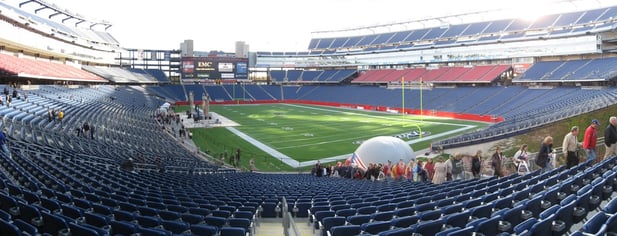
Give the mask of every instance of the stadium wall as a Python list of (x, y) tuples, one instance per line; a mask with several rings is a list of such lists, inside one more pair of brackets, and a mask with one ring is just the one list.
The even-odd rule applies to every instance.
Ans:
[[(450, 112), (444, 111), (424, 110), (405, 108), (406, 109), (395, 107), (377, 106), (358, 104), (354, 104), (330, 102), (303, 100), (271, 100), (249, 101), (243, 101), (239, 100), (235, 101), (213, 101), (209, 104), (218, 105), (251, 104), (292, 104), (315, 105), (363, 110), (384, 112), (404, 114), (417, 115), (421, 115), (448, 118), (483, 122), (496, 123), (504, 121), (504, 118), (500, 116), (481, 115), (475, 114)], [(188, 102), (184, 101), (179, 101), (174, 104), (177, 105), (188, 105)], [(195, 105), (201, 105), (203, 101), (195, 101)]]

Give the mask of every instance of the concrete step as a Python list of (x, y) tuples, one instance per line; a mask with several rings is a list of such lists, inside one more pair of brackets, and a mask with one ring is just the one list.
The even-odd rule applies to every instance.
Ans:
[[(284, 234), (282, 223), (282, 218), (261, 218), (257, 220), (257, 224), (255, 232), (255, 236), (283, 236)], [(299, 236), (318, 236), (318, 232), (313, 233), (312, 226), (307, 224), (308, 221), (307, 218), (294, 218), (295, 223), (299, 233)]]

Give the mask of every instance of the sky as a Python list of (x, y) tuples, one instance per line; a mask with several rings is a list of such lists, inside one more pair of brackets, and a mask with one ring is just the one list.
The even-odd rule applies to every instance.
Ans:
[[(145, 0), (46, 0), (48, 2), (91, 19), (100, 19), (108, 21), (114, 25), (108, 31), (126, 48), (151, 49), (178, 49), (181, 41), (193, 38), (195, 51), (221, 50), (227, 52), (235, 52), (235, 41), (243, 41), (250, 45), (250, 51), (307, 51), (310, 39), (314, 36), (311, 32), (319, 31), (336, 30), (406, 21), (422, 18), (489, 9), (508, 8), (515, 17), (526, 17), (531, 19), (555, 7), (547, 5), (556, 0), (432, 0), (428, 1), (406, 0), (242, 0), (185, 0), (167, 1)], [(565, 6), (573, 9), (584, 8), (592, 8), (609, 5), (617, 5), (617, 0), (570, 0)], [(4, 0), (11, 2), (20, 2), (20, 0)]]

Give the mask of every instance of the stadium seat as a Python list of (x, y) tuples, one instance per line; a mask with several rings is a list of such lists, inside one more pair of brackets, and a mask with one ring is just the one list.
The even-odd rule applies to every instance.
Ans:
[(253, 226), (252, 222), (248, 219), (244, 218), (231, 218), (229, 219), (228, 220), (228, 225), (232, 227), (237, 227), (244, 228), (246, 232), (251, 232), (253, 227)]
[(149, 216), (145, 216), (137, 215), (139, 216), (135, 216), (135, 220), (136, 220), (140, 227), (153, 228), (161, 226), (161, 219), (156, 217)]
[(120, 234), (123, 235), (131, 235), (137, 233), (138, 233), (138, 226), (132, 223), (124, 222), (123, 221), (111, 220), (110, 222), (111, 230), (111, 234), (114, 235)]
[(183, 234), (187, 232), (190, 228), (190, 226), (188, 223), (180, 221), (167, 220), (163, 220), (162, 219), (161, 224), (165, 230), (167, 230), (175, 234)]
[(352, 225), (362, 225), (362, 224), (370, 222), (371, 218), (371, 216), (369, 215), (353, 215), (355, 216), (351, 216), (347, 217), (347, 222)]
[(62, 218), (56, 215), (51, 214), (46, 212), (41, 212), (41, 213), (43, 220), (43, 225), (39, 228), (42, 234), (43, 233), (48, 233), (54, 235), (56, 235), (60, 234), (65, 235), (69, 234), (69, 227), (65, 220)]
[(208, 236), (210, 236), (217, 235), (218, 231), (218, 228), (215, 226), (203, 224), (198, 224), (196, 225), (191, 225), (190, 229), (193, 234)]
[(144, 235), (161, 236), (169, 236), (173, 235), (171, 232), (163, 229), (157, 228), (144, 228), (140, 227), (138, 230), (140, 235)]
[(400, 236), (413, 235), (414, 233), (414, 229), (412, 228), (394, 228), (392, 229), (380, 232), (379, 235), (382, 236)]
[[(387, 221), (391, 220), (394, 216), (394, 211), (385, 211), (383, 212), (378, 212), (371, 214), (371, 219), (374, 221)], [(439, 214), (441, 214), (440, 212)]]
[[(278, 203), (269, 202), (265, 202), (261, 204), (262, 211), (261, 212), (261, 217), (270, 218), (278, 217), (277, 216), (277, 212), (274, 210), (278, 207)], [(328, 208), (329, 210), (329, 207)]]
[(344, 225), (342, 226), (335, 226), (331, 228), (329, 232), (329, 236), (342, 236), (355, 235), (359, 235), (361, 232), (361, 226), (359, 225)]
[(246, 236), (246, 232), (244, 228), (238, 227), (222, 227), (220, 230), (220, 235), (223, 236)]
[(72, 222), (69, 224), (70, 233), (73, 235), (95, 236), (99, 236), (100, 235), (99, 232), (98, 232), (92, 228), (80, 225), (76, 223)]
[(497, 235), (501, 233), (500, 229), (499, 228), (499, 222), (501, 217), (497, 216), (495, 216), (478, 223), (475, 227), (474, 231), (477, 232), (481, 233), (485, 235)]
[(342, 217), (338, 217), (334, 216), (336, 217), (326, 217), (321, 220), (319, 224), (321, 225), (319, 227), (322, 233), (322, 235), (326, 236), (328, 231), (329, 231), (331, 227), (345, 225), (346, 223), (346, 218)]
[(3, 235), (21, 235), (21, 232), (19, 228), (14, 224), (12, 224), (2, 219), (0, 219), (0, 234)]
[(15, 224), (20, 230), (21, 230), (23, 235), (39, 235), (39, 232), (37, 227), (20, 219), (17, 219), (11, 223)]
[(422, 221), (415, 225), (414, 230), (415, 233), (418, 233), (422, 235), (434, 235), (441, 231), (444, 221), (440, 219), (436, 220)]
[(471, 212), (468, 210), (463, 212), (453, 213), (445, 216), (444, 221), (445, 226), (454, 227), (465, 228), (465, 227), (469, 222), (471, 216)]
[(391, 220), (391, 225), (392, 227), (401, 228), (405, 228), (415, 224), (419, 221), (419, 217), (416, 215), (413, 215), (409, 216), (397, 217)]
[(390, 222), (388, 221), (376, 221), (372, 222), (364, 223), (361, 226), (362, 232), (368, 233), (374, 235), (379, 233), (390, 229)]
[(607, 226), (606, 224), (609, 220), (610, 216), (605, 213), (600, 211), (594, 215), (581, 227), (580, 231), (588, 234), (595, 235), (605, 235)]
[(204, 216), (195, 214), (185, 213), (186, 214), (182, 214), (181, 217), (182, 221), (183, 221), (190, 224), (199, 224), (204, 222)]
[(223, 227), (223, 226), (227, 224), (227, 219), (225, 218), (213, 216), (207, 216), (203, 218), (206, 224), (214, 226), (218, 228), (219, 229)]

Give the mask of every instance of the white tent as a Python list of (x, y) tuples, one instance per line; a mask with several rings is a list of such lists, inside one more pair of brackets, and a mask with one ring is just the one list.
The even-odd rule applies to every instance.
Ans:
[(398, 163), (402, 159), (406, 163), (416, 158), (412, 149), (409, 145), (399, 138), (388, 136), (378, 136), (365, 141), (356, 149), (355, 154), (367, 165), (370, 163), (385, 163), (389, 160), (393, 163)]

